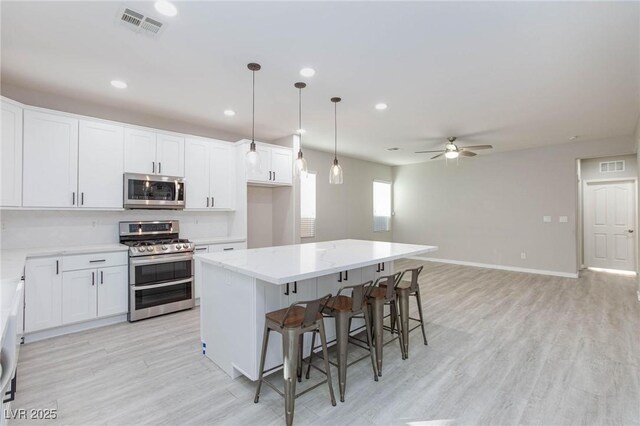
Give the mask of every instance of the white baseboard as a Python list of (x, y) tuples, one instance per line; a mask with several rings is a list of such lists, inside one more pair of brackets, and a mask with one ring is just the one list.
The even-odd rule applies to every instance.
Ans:
[(29, 343), (50, 338), (77, 332), (128, 321), (127, 320), (127, 314), (123, 314), (114, 316), (83, 322), (68, 325), (24, 334), (24, 342)]
[(411, 259), (427, 261), (468, 266), (509, 271), (529, 273), (542, 275), (563, 277), (570, 278), (578, 278), (578, 273), (573, 273), (525, 268), (510, 266), (491, 264), (464, 261), (434, 258), (417, 256), (409, 258)]

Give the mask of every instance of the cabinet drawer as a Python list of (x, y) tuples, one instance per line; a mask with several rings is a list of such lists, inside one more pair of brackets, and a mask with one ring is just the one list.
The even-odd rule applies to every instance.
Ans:
[(209, 251), (210, 253), (223, 251), (233, 250), (246, 249), (246, 242), (235, 242), (237, 243), (217, 244), (213, 244), (209, 246)]
[(124, 265), (128, 265), (128, 258), (126, 250), (121, 252), (110, 252), (90, 254), (64, 256), (62, 263), (62, 271), (68, 271), (92, 268), (99, 268)]

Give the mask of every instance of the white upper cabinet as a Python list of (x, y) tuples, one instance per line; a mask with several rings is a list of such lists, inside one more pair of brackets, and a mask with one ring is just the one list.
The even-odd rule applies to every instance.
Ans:
[(223, 142), (211, 143), (210, 150), (210, 185), (211, 203), (213, 208), (233, 209), (235, 206), (235, 184), (236, 180), (235, 155), (235, 150), (231, 144)]
[(79, 127), (79, 168), (78, 172), (79, 178), (78, 190), (80, 199), (78, 205), (85, 208), (122, 208), (123, 202), (124, 144), (124, 128), (117, 125), (81, 120)]
[(235, 187), (235, 172), (234, 147), (230, 144), (225, 142), (195, 138), (186, 138), (185, 175), (187, 181), (186, 200), (186, 209), (233, 209), (235, 205), (234, 201)]
[(153, 132), (129, 128), (124, 128), (125, 146), (125, 172), (146, 174), (157, 173), (156, 150), (156, 134)]
[(184, 169), (185, 141), (183, 137), (130, 128), (125, 128), (125, 171), (130, 173), (153, 174), (163, 174), (161, 175), (184, 177)]
[(293, 165), (292, 160), (292, 150), (285, 148), (275, 148), (271, 148), (271, 171), (273, 172), (272, 181), (279, 184), (292, 185), (292, 169)]
[(1, 115), (2, 123), (1, 136), (0, 165), (1, 171), (0, 206), (13, 207), (21, 206), (22, 202), (22, 149), (23, 113), (20, 107), (4, 101), (1, 102)]
[(23, 207), (72, 207), (78, 204), (77, 184), (78, 170), (77, 166), (78, 158), (78, 119), (40, 112), (25, 110), (24, 115), (23, 180)]
[[(247, 168), (246, 174), (247, 182), (251, 184), (275, 186), (291, 186), (293, 179), (292, 173), (293, 169), (293, 157), (292, 150), (288, 148), (261, 143), (256, 143), (256, 151), (260, 158), (260, 167), (258, 171), (254, 171)], [(249, 143), (245, 143), (244, 148), (248, 151), (249, 147)]]
[(184, 137), (175, 136), (163, 134), (157, 134), (156, 158), (157, 162), (157, 168), (156, 170), (158, 174), (183, 177), (184, 172), (185, 141)]

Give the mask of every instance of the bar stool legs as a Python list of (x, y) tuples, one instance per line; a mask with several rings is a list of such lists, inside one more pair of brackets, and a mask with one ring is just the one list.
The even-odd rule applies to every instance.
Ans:
[(428, 345), (425, 329), (424, 324), (422, 305), (419, 287), (414, 295), (415, 295), (417, 302), (418, 306), (418, 310), (420, 322), (421, 329), (423, 335), (424, 345)]
[(344, 399), (346, 384), (347, 360), (347, 350), (349, 334), (349, 312), (339, 312), (334, 315), (337, 335), (336, 338), (336, 344), (338, 359), (338, 373), (339, 381), (340, 401), (344, 403)]
[(399, 307), (400, 321), (400, 331), (402, 338), (402, 359), (408, 359), (409, 327), (409, 289), (399, 288), (397, 290)]
[(383, 352), (383, 328), (384, 306), (384, 300), (380, 299), (375, 299), (370, 302), (370, 307), (373, 326), (373, 336), (375, 351), (377, 368), (378, 376), (382, 376)]
[(263, 341), (261, 353), (261, 358), (259, 371), (260, 371), (257, 388), (254, 399), (254, 403), (258, 403), (262, 384), (263, 383), (264, 367), (267, 349), (268, 347), (269, 336), (270, 330), (266, 321), (265, 322), (265, 326), (263, 336)]

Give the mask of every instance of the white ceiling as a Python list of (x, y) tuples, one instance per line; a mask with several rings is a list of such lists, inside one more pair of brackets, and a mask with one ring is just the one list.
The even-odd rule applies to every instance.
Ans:
[[(475, 2), (471, 3), (369, 2), (176, 2), (179, 12), (175, 18), (160, 17), (149, 2), (3, 2), (2, 7), (2, 80), (14, 84), (164, 116), (249, 136), (251, 123), (251, 74), (246, 67), (247, 62), (258, 61), (264, 68), (257, 74), (256, 139), (271, 140), (291, 134), (297, 127), (297, 91), (292, 85), (301, 79), (309, 84), (303, 93), (303, 127), (308, 130), (302, 143), (322, 150), (333, 149), (333, 96), (339, 96), (339, 150), (345, 154), (391, 164), (402, 164), (427, 160), (427, 154), (413, 154), (413, 150), (441, 148), (447, 135), (458, 135), (460, 144), (492, 143), (497, 151), (563, 143), (573, 134), (585, 140), (632, 135), (640, 110), (640, 3), (636, 2)], [(169, 25), (156, 40), (130, 31), (117, 24), (118, 11), (125, 5), (157, 17)], [(108, 84), (114, 77), (126, 81), (130, 88), (119, 92)], [(317, 70), (315, 77), (304, 79), (297, 73), (305, 65)], [(375, 111), (374, 104), (382, 101), (390, 105), (386, 111)], [(223, 110), (231, 108), (237, 111), (235, 118), (224, 117)], [(398, 152), (386, 152), (387, 147), (400, 147)]]

